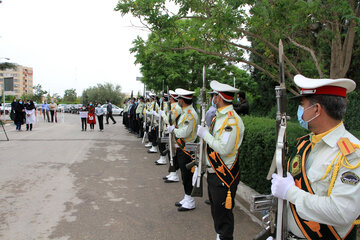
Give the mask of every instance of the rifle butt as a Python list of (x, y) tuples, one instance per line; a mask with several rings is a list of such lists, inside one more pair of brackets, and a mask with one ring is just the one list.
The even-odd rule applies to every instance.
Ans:
[(196, 161), (193, 161), (187, 164), (186, 165), (186, 169), (189, 170), (193, 168), (196, 164)]
[(169, 164), (169, 167), (168, 172), (176, 172), (176, 169), (174, 165)]
[(161, 152), (162, 157), (163, 156), (165, 156), (170, 152), (169, 149), (167, 149)]
[(270, 228), (268, 229), (264, 229), (256, 235), (253, 239), (254, 240), (265, 240), (269, 237), (271, 236)]
[(201, 176), (200, 181), (200, 185), (198, 188), (196, 183), (194, 187), (193, 185), (193, 191), (192, 189), (191, 196), (194, 197), (203, 197), (203, 179)]

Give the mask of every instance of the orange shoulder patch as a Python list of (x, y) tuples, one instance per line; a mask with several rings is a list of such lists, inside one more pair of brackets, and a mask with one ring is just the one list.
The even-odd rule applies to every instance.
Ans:
[(187, 112), (189, 115), (191, 112), (191, 110), (189, 108)]

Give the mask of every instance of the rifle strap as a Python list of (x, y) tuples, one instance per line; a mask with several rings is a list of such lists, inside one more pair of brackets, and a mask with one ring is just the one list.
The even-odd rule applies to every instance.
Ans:
[[(314, 192), (310, 185), (309, 181), (306, 174), (305, 167), (306, 156), (311, 152), (311, 148), (312, 144), (311, 142), (310, 135), (306, 135), (306, 136), (300, 139), (296, 147), (296, 150), (290, 158), (288, 162), (288, 170), (292, 175), (294, 177), (295, 185), (301, 189), (314, 195)], [(295, 204), (290, 203), (290, 208), (294, 218), (299, 228), (303, 234), (307, 239), (312, 239), (341, 240), (339, 239), (347, 240), (350, 232), (352, 231), (354, 226), (350, 229), (349, 233), (343, 238), (341, 238), (334, 228), (333, 226), (328, 225), (306, 220), (301, 218), (297, 212)]]
[[(232, 204), (231, 193), (230, 188), (232, 184), (238, 176), (240, 172), (239, 157), (239, 150), (235, 160), (230, 169), (227, 167), (223, 161), (218, 153), (216, 152), (207, 144), (206, 148), (207, 150), (207, 156), (212, 168), (215, 172), (219, 178), (225, 185), (228, 189), (227, 195), (225, 203), (225, 207), (226, 209), (230, 209), (232, 208)], [(216, 116), (214, 116), (209, 130), (210, 134), (213, 134), (213, 129), (215, 124), (216, 118)]]

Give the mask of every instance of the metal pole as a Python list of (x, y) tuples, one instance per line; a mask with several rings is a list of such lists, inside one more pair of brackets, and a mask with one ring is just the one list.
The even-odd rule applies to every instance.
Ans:
[(3, 77), (3, 87), (2, 91), (3, 95), (3, 106), (2, 104), (3, 113), (4, 123), (5, 121), (6, 116), (5, 109), (5, 91), (4, 90), (5, 86), (5, 82)]

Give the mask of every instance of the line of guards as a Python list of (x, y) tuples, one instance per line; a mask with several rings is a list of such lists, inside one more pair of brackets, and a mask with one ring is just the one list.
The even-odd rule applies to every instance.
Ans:
[[(312, 79), (297, 75), (294, 81), (301, 90), (301, 94), (297, 97), (299, 101), (298, 118), (300, 125), (312, 132), (301, 139), (288, 163), (288, 174), (285, 178), (274, 173), (271, 190), (274, 196), (288, 201), (288, 233), (286, 239), (356, 239), (356, 226), (360, 220), (355, 221), (360, 214), (360, 141), (344, 129), (343, 120), (346, 107), (346, 94), (354, 90), (356, 86), (355, 82), (349, 79)], [(194, 92), (179, 88), (165, 95), (159, 107), (154, 94), (150, 94), (150, 99), (145, 103), (142, 97), (138, 103), (132, 102), (124, 109), (124, 123), (130, 131), (138, 131), (144, 142), (150, 154), (160, 152), (160, 157), (154, 164), (163, 165), (167, 163), (166, 154), (169, 160), (169, 173), (163, 180), (168, 183), (179, 181), (178, 171), (180, 172), (184, 190), (184, 198), (174, 204), (180, 212), (194, 210), (197, 204), (191, 195), (195, 181), (194, 176), (199, 174), (186, 167), (193, 161), (194, 154), (185, 146), (194, 142), (198, 137), (206, 143), (205, 154), (205, 166), (207, 174), (208, 192), (212, 216), (217, 239), (228, 240), (233, 239), (234, 219), (232, 211), (239, 179), (238, 153), (244, 134), (244, 124), (233, 108), (232, 102), (237, 89), (215, 81), (210, 81), (212, 104), (206, 115), (212, 115), (206, 126), (198, 125), (199, 117), (193, 106), (193, 96)], [(157, 140), (167, 136), (171, 145)], [(343, 105), (341, 109), (337, 108), (340, 101)], [(135, 120), (131, 111), (135, 111)], [(170, 104), (164, 104), (168, 100)]]

